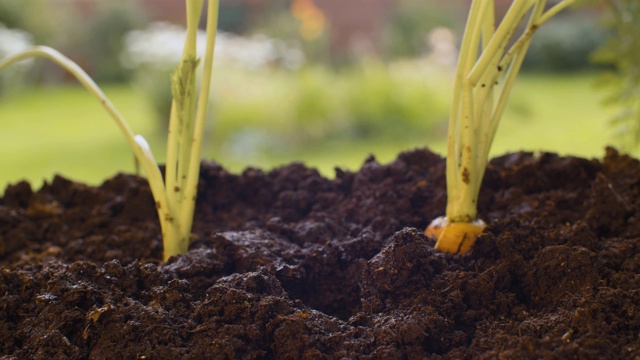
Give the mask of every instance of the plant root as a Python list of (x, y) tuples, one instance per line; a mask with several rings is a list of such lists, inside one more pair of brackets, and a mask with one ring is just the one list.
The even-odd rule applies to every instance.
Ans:
[(443, 252), (455, 254), (463, 254), (469, 252), (477, 239), (483, 232), (486, 226), (485, 222), (481, 220), (475, 220), (471, 222), (451, 222), (444, 216), (434, 219), (425, 231), (425, 235), (436, 240), (435, 249)]

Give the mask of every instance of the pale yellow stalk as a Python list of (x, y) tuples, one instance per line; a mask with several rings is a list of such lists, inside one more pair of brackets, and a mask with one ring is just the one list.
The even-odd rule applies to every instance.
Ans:
[[(546, 0), (515, 0), (496, 29), (495, 25), (493, 0), (474, 0), (471, 5), (460, 52), (454, 83), (453, 105), (451, 110), (448, 135), (447, 166), (447, 193), (448, 197), (445, 220), (434, 221), (439, 229), (445, 229), (449, 224), (462, 223), (471, 223), (476, 220), (478, 196), (488, 159), (490, 148), (514, 81), (536, 29), (560, 11), (574, 2), (574, 0), (564, 0), (545, 12)], [(453, 252), (459, 252), (462, 247), (466, 249), (470, 248), (465, 230), (455, 230), (456, 237), (451, 244), (442, 244), (443, 232), (439, 232), (436, 248), (446, 248)], [(510, 48), (508, 47), (515, 32), (528, 15), (527, 27)], [(474, 230), (473, 240), (478, 235), (478, 231)], [(461, 247), (464, 242), (468, 243)]]
[(53, 61), (69, 72), (95, 96), (115, 121), (125, 137), (146, 174), (156, 205), (163, 238), (163, 257), (166, 261), (170, 256), (187, 252), (192, 228), (200, 165), (202, 142), (211, 82), (211, 77), (217, 25), (219, 0), (208, 0), (207, 25), (207, 43), (203, 76), (199, 93), (196, 87), (196, 73), (199, 62), (196, 51), (198, 27), (205, 0), (186, 0), (187, 26), (187, 34), (182, 59), (172, 79), (172, 93), (173, 97), (167, 147), (167, 161), (164, 181), (150, 147), (143, 137), (132, 132), (122, 116), (91, 78), (75, 63), (57, 51), (47, 47), (35, 47), (0, 61), (0, 71), (15, 63), (31, 57), (43, 57)]

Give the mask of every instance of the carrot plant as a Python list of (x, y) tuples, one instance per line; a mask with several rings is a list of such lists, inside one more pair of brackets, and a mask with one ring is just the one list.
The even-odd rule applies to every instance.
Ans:
[(137, 160), (144, 170), (154, 198), (163, 236), (163, 257), (166, 261), (170, 256), (186, 252), (189, 246), (199, 175), (202, 144), (209, 94), (218, 16), (218, 0), (207, 0), (207, 27), (206, 32), (207, 42), (201, 83), (198, 90), (196, 83), (196, 71), (200, 61), (196, 53), (196, 40), (199, 21), (205, 4), (203, 0), (186, 0), (187, 33), (182, 57), (177, 69), (172, 78), (172, 101), (167, 142), (167, 155), (164, 180), (159, 167), (144, 137), (134, 134), (123, 117), (93, 80), (75, 63), (56, 50), (48, 47), (38, 46), (8, 57), (0, 62), (0, 71), (13, 64), (32, 57), (42, 57), (53, 61), (73, 75), (80, 83), (94, 95), (117, 124), (131, 148)]
[[(468, 17), (460, 52), (454, 83), (453, 105), (450, 114), (446, 165), (447, 195), (446, 215), (433, 220), (424, 233), (437, 239), (435, 248), (445, 252), (456, 253), (468, 252), (477, 238), (487, 225), (477, 217), (477, 204), (480, 187), (488, 160), (489, 151), (515, 79), (536, 29), (563, 9), (572, 4), (574, 0), (563, 0), (546, 10), (546, 0), (514, 0), (499, 25), (495, 22), (494, 0), (473, 0)], [(524, 25), (522, 33), (515, 34)]]

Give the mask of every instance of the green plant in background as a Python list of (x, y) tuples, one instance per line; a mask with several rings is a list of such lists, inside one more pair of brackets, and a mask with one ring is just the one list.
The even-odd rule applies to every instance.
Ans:
[[(573, 0), (564, 0), (545, 11), (546, 0), (515, 0), (497, 27), (494, 18), (494, 0), (474, 0), (471, 6), (460, 51), (454, 83), (453, 103), (450, 116), (446, 165), (447, 191), (447, 201), (446, 216), (435, 219), (426, 230), (426, 234), (437, 239), (436, 249), (452, 253), (464, 253), (469, 251), (476, 239), (484, 231), (485, 223), (477, 218), (477, 204), (480, 187), (488, 160), (489, 150), (508, 99), (514, 81), (521, 66), (535, 30), (561, 10), (572, 4)], [(515, 37), (516, 31), (526, 17), (526, 25), (522, 34)]]
[(75, 63), (54, 49), (46, 47), (35, 47), (11, 56), (0, 61), (0, 71), (13, 64), (32, 57), (43, 57), (54, 61), (75, 76), (100, 102), (115, 121), (121, 130), (146, 174), (155, 201), (163, 236), (164, 259), (186, 252), (189, 244), (196, 198), (203, 136), (209, 93), (218, 15), (218, 0), (207, 0), (207, 42), (202, 81), (198, 91), (196, 84), (196, 69), (200, 61), (196, 56), (197, 30), (204, 6), (204, 0), (186, 0), (187, 32), (182, 58), (172, 78), (172, 104), (167, 144), (166, 172), (164, 181), (158, 165), (145, 139), (141, 136), (133, 133), (122, 116), (91, 78)]
[(359, 67), (354, 67), (342, 75), (347, 81), (346, 92), (344, 96), (347, 100), (345, 106), (350, 124), (350, 134), (353, 139), (363, 139), (377, 137), (407, 139), (410, 134), (419, 134), (423, 139), (441, 120), (446, 119), (447, 109), (444, 99), (440, 101), (437, 92), (442, 89), (435, 86), (441, 85), (436, 77), (431, 75), (426, 79), (415, 76), (417, 67), (399, 61), (389, 65), (370, 59), (362, 62)]
[(594, 53), (592, 59), (597, 63), (607, 65), (611, 67), (601, 79), (600, 86), (611, 88), (611, 93), (605, 101), (609, 104), (619, 106), (621, 110), (612, 122), (616, 129), (616, 135), (620, 136), (622, 146), (631, 149), (637, 146), (640, 142), (640, 20), (640, 3), (636, 0), (607, 0), (599, 3), (604, 3), (606, 7), (605, 27), (614, 32), (606, 43)]
[[(304, 154), (311, 154), (311, 158), (319, 158), (313, 151), (342, 144), (361, 149), (367, 142), (376, 141), (376, 152), (380, 151), (381, 142), (397, 144), (397, 151), (408, 144), (423, 144), (426, 136), (436, 141), (448, 114), (449, 102), (443, 92), (449, 85), (449, 77), (436, 70), (424, 67), (419, 61), (405, 61), (387, 65), (380, 63), (368, 63), (358, 67), (334, 69), (315, 64), (307, 64), (297, 71), (278, 68), (267, 71), (256, 71), (226, 65), (225, 71), (216, 73), (214, 106), (215, 130), (208, 139), (212, 145), (208, 147), (210, 157), (225, 160), (225, 165), (232, 167), (236, 164), (268, 166), (299, 159)], [(223, 64), (221, 51), (217, 51), (217, 65)], [(334, 164), (327, 165), (331, 177)], [(362, 157), (369, 153), (363, 150)]]
[(426, 34), (436, 27), (445, 27), (452, 28), (456, 26), (456, 20), (455, 11), (456, 7), (455, 2), (449, 3), (445, 2), (406, 0), (398, 0), (394, 8), (392, 20), (388, 24), (385, 30), (385, 46), (384, 44), (385, 55), (390, 58), (403, 58), (423, 55), (427, 46)]
[(96, 18), (91, 20), (87, 30), (78, 42), (86, 45), (81, 49), (81, 55), (86, 57), (88, 63), (92, 65), (91, 73), (94, 80), (104, 82), (122, 82), (130, 80), (131, 71), (121, 66), (119, 56), (123, 49), (122, 39), (125, 34), (140, 27), (145, 23), (142, 11), (135, 2), (125, 1), (97, 2)]
[(20, 1), (0, 1), (0, 23), (10, 29), (20, 29), (31, 34), (37, 43), (42, 43), (47, 41), (52, 37), (52, 33), (60, 19), (51, 15), (52, 7), (47, 0), (22, 0)]
[(594, 25), (594, 14), (586, 11), (577, 11), (560, 16), (537, 31), (523, 64), (523, 71), (532, 70), (564, 72), (571, 71), (575, 72), (595, 68), (594, 64), (589, 61), (590, 54), (604, 44), (608, 36), (607, 31), (601, 27)]
[[(41, 43), (49, 41), (52, 37), (52, 33), (54, 22), (50, 15), (50, 6), (46, 0), (26, 0), (22, 1), (0, 1), (0, 59), (14, 52), (18, 52), (30, 47), (35, 43)], [(11, 72), (0, 74), (0, 94), (7, 95), (18, 93), (26, 83), (34, 80), (35, 74), (33, 62), (22, 64)]]

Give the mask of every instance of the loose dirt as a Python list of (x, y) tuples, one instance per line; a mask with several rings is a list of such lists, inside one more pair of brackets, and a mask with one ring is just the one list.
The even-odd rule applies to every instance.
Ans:
[(433, 251), (434, 242), (421, 232), (432, 219), (443, 214), (446, 202), (444, 160), (425, 149), (404, 153), (387, 166), (370, 157), (356, 173), (337, 169), (335, 181), (321, 177), (316, 171), (296, 163), (267, 172), (251, 168), (236, 176), (214, 163), (203, 163), (191, 251), (161, 264), (161, 239), (153, 201), (144, 179), (129, 175), (118, 175), (95, 188), (58, 177), (35, 192), (25, 181), (8, 187), (0, 201), (0, 353), (3, 359), (82, 359), (86, 358), (159, 359), (640, 359), (640, 222), (640, 162), (608, 148), (604, 160), (592, 160), (548, 154), (514, 153), (493, 160), (488, 167), (479, 204), (479, 215), (490, 225), (469, 254), (456, 256)]

